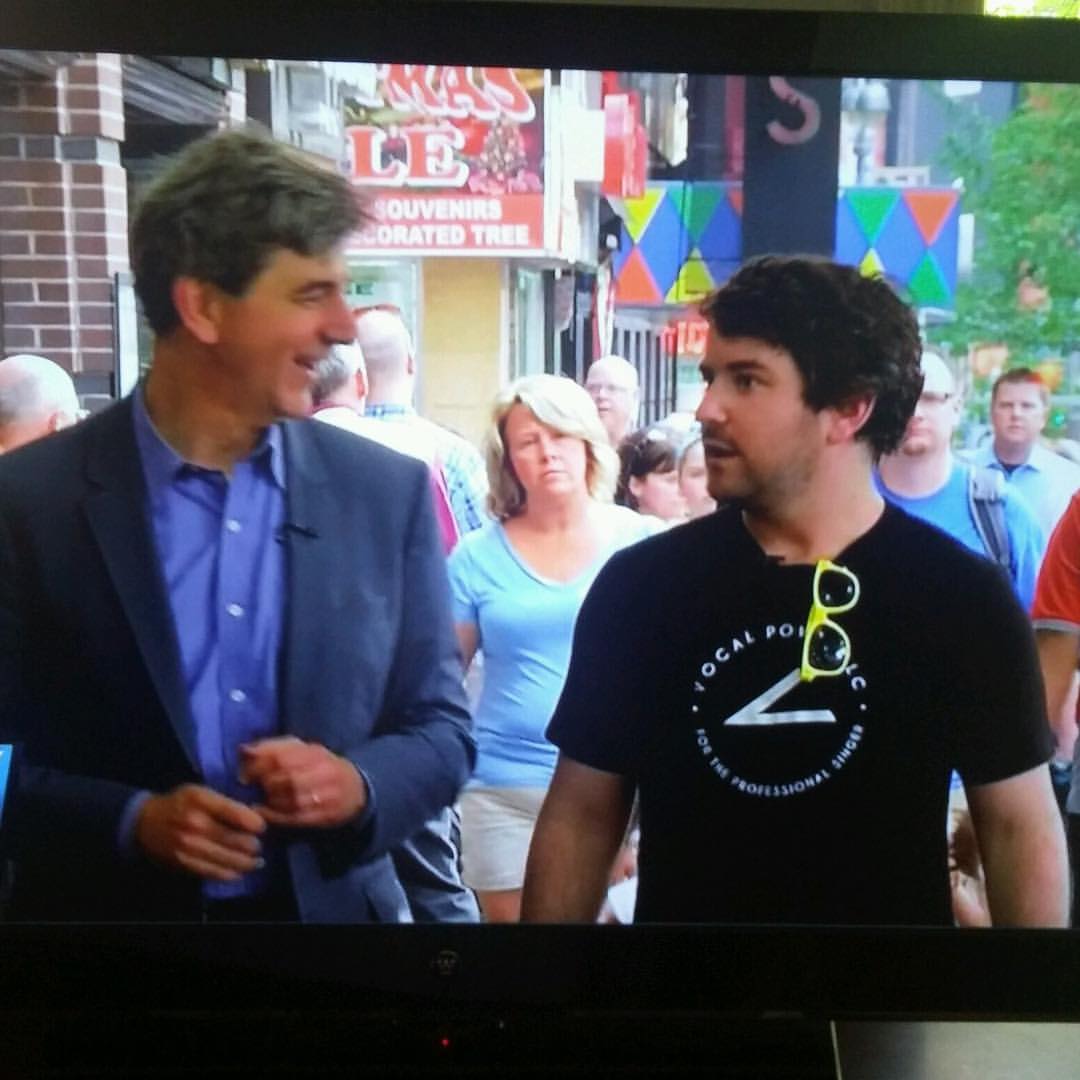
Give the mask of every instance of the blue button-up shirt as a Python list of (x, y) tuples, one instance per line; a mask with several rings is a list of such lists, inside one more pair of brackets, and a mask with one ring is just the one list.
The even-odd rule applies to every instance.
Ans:
[[(147, 487), (152, 530), (167, 589), (196, 736), (199, 763), (205, 785), (246, 804), (262, 801), (261, 790), (239, 782), (239, 746), (279, 733), (278, 670), (283, 627), (286, 577), (284, 545), (277, 541), (286, 515), (286, 477), (280, 428), (271, 426), (248, 456), (235, 464), (231, 476), (185, 462), (152, 426), (140, 387), (134, 397), (135, 436)], [(265, 850), (267, 868), (235, 883), (206, 882), (204, 893), (212, 899), (248, 895), (263, 890), (274, 867), (273, 851)]]
[(1036, 442), (1033, 446), (1027, 461), (1010, 471), (1004, 467), (995, 455), (991, 443), (981, 447), (972, 457), (973, 463), (981, 467), (995, 468), (1005, 474), (1008, 483), (1021, 493), (1037, 517), (1045, 535), (1049, 537), (1068, 505), (1074, 492), (1080, 489), (1080, 466)]

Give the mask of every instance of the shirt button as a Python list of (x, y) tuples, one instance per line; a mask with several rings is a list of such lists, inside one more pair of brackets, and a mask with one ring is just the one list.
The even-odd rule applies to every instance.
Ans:
[(243, 690), (236, 688), (230, 690), (228, 695), (231, 701), (235, 703), (242, 703), (246, 700), (247, 696)]
[(226, 528), (231, 533), (239, 533), (242, 528), (240, 521), (233, 519), (228, 519), (226, 522)]
[(244, 613), (244, 609), (241, 605), (234, 603), (227, 604), (226, 610), (229, 615), (235, 618), (241, 617)]

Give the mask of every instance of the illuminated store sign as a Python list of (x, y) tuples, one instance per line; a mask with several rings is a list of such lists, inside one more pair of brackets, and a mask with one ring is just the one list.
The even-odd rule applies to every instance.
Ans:
[(373, 219), (349, 245), (352, 253), (463, 254), (537, 252), (543, 249), (544, 215), (543, 168), (544, 140), (543, 112), (544, 72), (539, 70), (387, 64), (378, 67), (376, 99), (369, 101), (347, 100), (345, 108), (351, 179), (369, 198), (368, 210)]

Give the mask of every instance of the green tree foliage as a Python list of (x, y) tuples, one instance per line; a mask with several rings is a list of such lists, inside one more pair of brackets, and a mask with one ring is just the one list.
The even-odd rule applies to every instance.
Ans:
[(1080, 0), (986, 0), (984, 13), (992, 15), (1039, 15), (1063, 18), (1080, 18)]
[(1002, 342), (1009, 345), (1012, 363), (1032, 361), (1048, 351), (1059, 353), (1080, 347), (1080, 85), (1025, 84), (1018, 108), (995, 130), (975, 111), (954, 104), (954, 127), (945, 149), (946, 161), (965, 184), (964, 209), (975, 214), (976, 240), (972, 281), (957, 290), (956, 321), (937, 330), (935, 337), (961, 350), (972, 342)]

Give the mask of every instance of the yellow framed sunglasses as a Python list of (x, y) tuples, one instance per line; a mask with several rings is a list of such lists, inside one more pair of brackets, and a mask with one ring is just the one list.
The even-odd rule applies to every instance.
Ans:
[(830, 617), (852, 610), (861, 595), (859, 581), (852, 571), (827, 559), (821, 559), (816, 563), (812, 591), (813, 601), (804, 632), (800, 677), (800, 681), (809, 682), (818, 677), (836, 676), (842, 673), (851, 662), (851, 641), (846, 631)]

